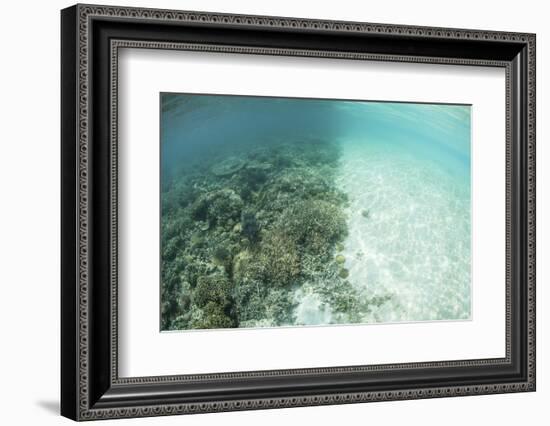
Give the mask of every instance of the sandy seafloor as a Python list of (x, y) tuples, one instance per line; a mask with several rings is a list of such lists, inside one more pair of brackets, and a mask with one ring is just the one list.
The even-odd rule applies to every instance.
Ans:
[(427, 158), (380, 143), (362, 140), (342, 142), (343, 151), (337, 185), (349, 195), (350, 205), (347, 210), (349, 231), (343, 251), (350, 274), (349, 281), (358, 289), (364, 290), (371, 297), (392, 295), (389, 299), (378, 307), (374, 306), (365, 314), (362, 323), (456, 319), (469, 319), (471, 310), (471, 291), (470, 200), (469, 179), (464, 179), (463, 172), (455, 173), (455, 169), (432, 158)]

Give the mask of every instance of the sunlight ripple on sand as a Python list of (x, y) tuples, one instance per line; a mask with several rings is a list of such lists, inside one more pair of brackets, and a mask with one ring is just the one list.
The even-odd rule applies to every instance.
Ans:
[(349, 195), (350, 203), (348, 208), (349, 234), (344, 244), (344, 254), (350, 282), (369, 297), (392, 295), (391, 299), (365, 313), (363, 322), (410, 321), (449, 319), (468, 319), (470, 315), (470, 206), (469, 189), (462, 180), (456, 178), (433, 162), (424, 164), (422, 160), (398, 150), (387, 148), (382, 144), (346, 140), (343, 144), (343, 154), (338, 185)]

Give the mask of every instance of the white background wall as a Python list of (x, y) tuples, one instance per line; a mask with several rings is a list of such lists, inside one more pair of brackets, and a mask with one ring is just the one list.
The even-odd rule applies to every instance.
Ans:
[[(68, 420), (58, 416), (59, 392), (59, 30), (59, 9), (71, 5), (68, 1), (53, 0), (46, 2), (33, 1), (9, 2), (2, 4), (0, 86), (1, 119), (0, 124), (0, 327), (0, 418), (2, 424), (69, 424)], [(391, 23), (533, 32), (537, 33), (538, 174), (537, 178), (538, 326), (538, 391), (534, 393), (413, 401), (201, 415), (150, 419), (118, 420), (119, 424), (172, 424), (203, 425), (225, 424), (256, 425), (314, 423), (318, 425), (355, 424), (460, 425), (492, 423), (501, 425), (532, 424), (547, 424), (550, 389), (549, 344), (550, 339), (549, 292), (545, 287), (550, 277), (550, 236), (547, 218), (550, 214), (550, 167), (550, 150), (546, 142), (550, 129), (545, 118), (550, 115), (548, 84), (550, 73), (550, 30), (543, 0), (446, 2), (429, 0), (369, 2), (342, 0), (329, 2), (286, 0), (269, 1), (233, 0), (106, 1), (102, 4), (120, 4), (137, 6)]]

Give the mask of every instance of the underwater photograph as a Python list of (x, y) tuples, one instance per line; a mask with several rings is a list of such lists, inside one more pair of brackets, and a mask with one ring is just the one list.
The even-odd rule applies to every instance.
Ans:
[(471, 105), (223, 95), (160, 93), (160, 265), (160, 325), (161, 331), (239, 328), (314, 326), (431, 321), (471, 320)]

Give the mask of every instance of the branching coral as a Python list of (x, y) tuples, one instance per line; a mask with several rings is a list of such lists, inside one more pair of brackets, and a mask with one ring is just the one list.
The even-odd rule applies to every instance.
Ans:
[(202, 314), (192, 322), (193, 328), (205, 329), (216, 328), (230, 328), (236, 326), (234, 319), (227, 315), (224, 309), (224, 307), (214, 302), (209, 302), (202, 308)]
[(226, 277), (220, 274), (216, 274), (212, 275), (207, 275), (198, 277), (196, 286), (193, 292), (193, 301), (197, 306), (203, 308), (208, 302), (213, 302), (223, 306), (230, 303), (231, 295), (231, 283)]
[(345, 217), (340, 207), (336, 205), (323, 200), (308, 200), (299, 202), (285, 210), (275, 226), (280, 229), (284, 229), (286, 234), (293, 242), (303, 248), (303, 251), (325, 257), (330, 256), (332, 247), (344, 238), (347, 232), (347, 227)]
[(236, 320), (233, 309), (232, 286), (231, 282), (223, 275), (219, 274), (212, 274), (214, 275), (200, 276), (197, 280), (197, 284), (192, 295), (192, 300), (196, 307), (201, 309), (202, 313), (194, 323), (195, 328), (223, 328), (236, 326)]
[(240, 196), (231, 189), (226, 188), (206, 193), (199, 196), (191, 206), (192, 215), (195, 220), (206, 221), (212, 224), (224, 224), (231, 220), (237, 220), (240, 216), (243, 206), (243, 202)]
[(263, 274), (265, 280), (273, 286), (288, 286), (294, 283), (298, 278), (300, 274), (300, 258), (297, 246), (288, 234), (278, 229), (266, 233), (262, 239), (261, 247), (256, 259)]

